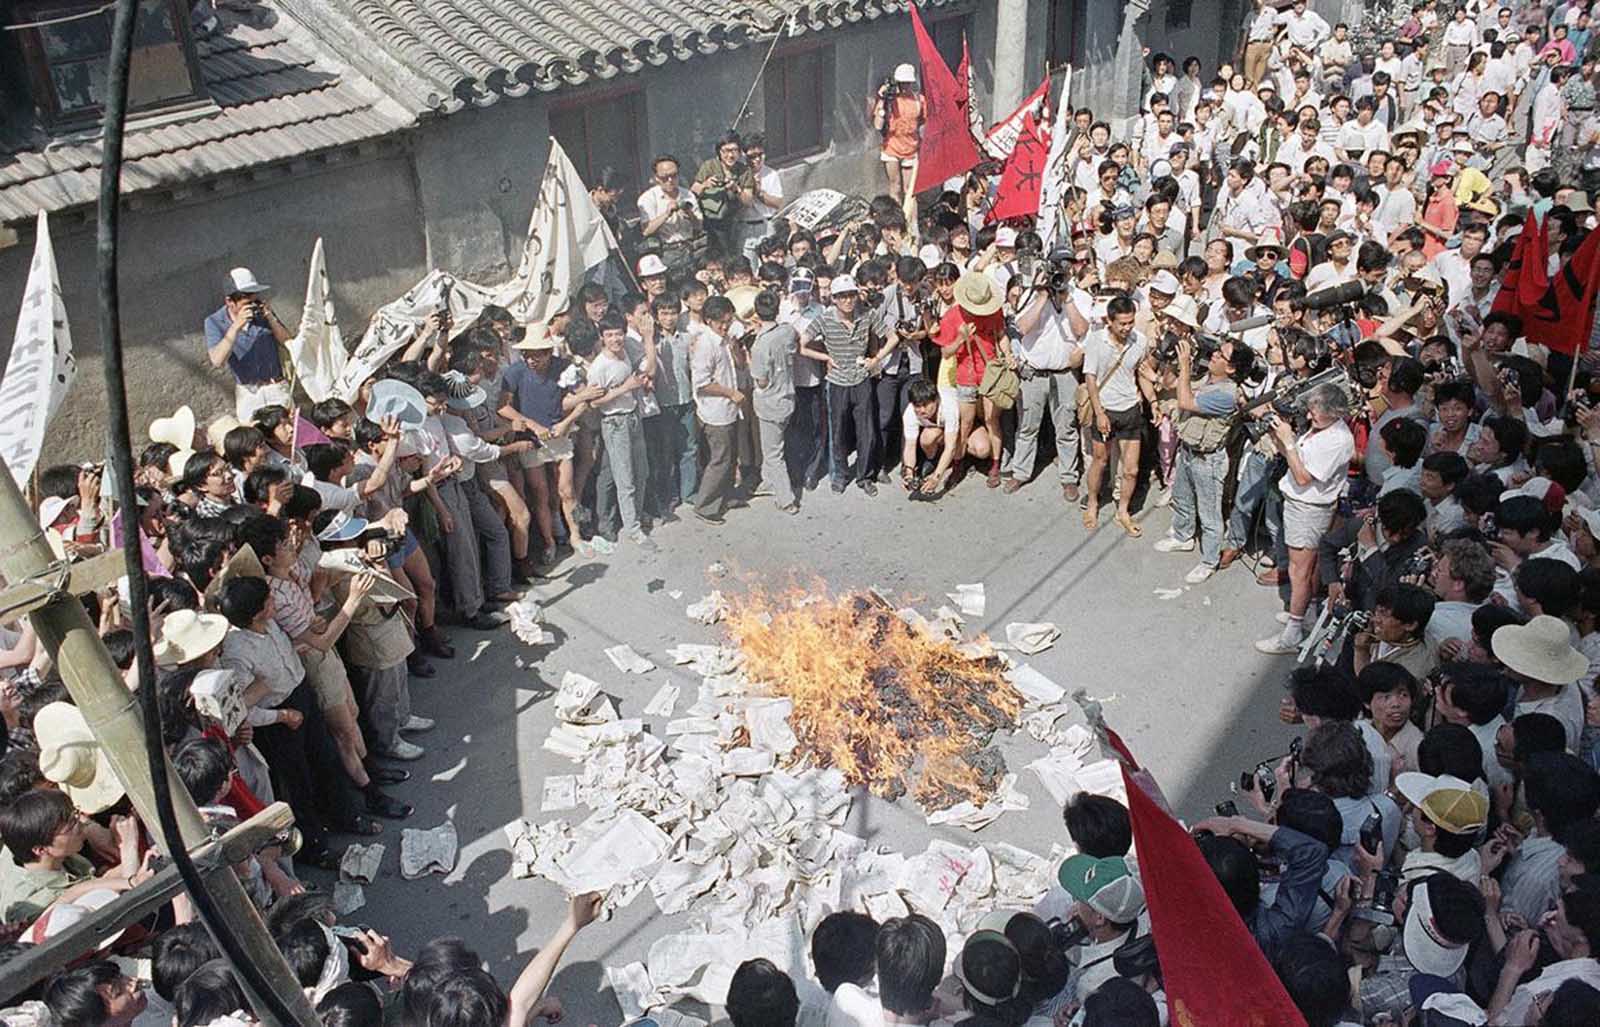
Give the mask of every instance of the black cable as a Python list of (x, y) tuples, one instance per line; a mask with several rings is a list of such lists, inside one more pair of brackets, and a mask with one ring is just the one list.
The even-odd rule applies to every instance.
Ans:
[(108, 406), (108, 438), (114, 493), (121, 499), (120, 518), (140, 688), (138, 693), (144, 725), (146, 749), (161, 839), (200, 917), (251, 994), (266, 1006), (265, 1014), (283, 1025), (295, 1024), (297, 1020), (234, 935), (208, 891), (181, 836), (172, 799), (171, 782), (165, 755), (152, 648), (148, 598), (134, 485), (120, 321), (118, 267), (119, 196), (131, 53), (139, 0), (118, 0), (113, 26), (106, 87), (97, 230), (97, 264), (101, 345)]

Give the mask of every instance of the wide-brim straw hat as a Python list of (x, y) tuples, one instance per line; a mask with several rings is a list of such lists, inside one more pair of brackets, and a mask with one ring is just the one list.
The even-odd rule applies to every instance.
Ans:
[(993, 314), (1000, 309), (1004, 301), (1003, 293), (991, 277), (983, 272), (967, 271), (961, 275), (954, 287), (955, 301), (967, 313), (978, 316)]

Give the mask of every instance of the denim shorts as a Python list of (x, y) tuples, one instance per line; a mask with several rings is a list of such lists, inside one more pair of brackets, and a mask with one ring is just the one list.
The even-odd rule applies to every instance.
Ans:
[(958, 385), (956, 390), (958, 402), (965, 404), (972, 404), (977, 402), (979, 398), (978, 390), (978, 386)]
[(411, 530), (407, 528), (401, 545), (398, 550), (386, 557), (386, 565), (391, 568), (400, 568), (409, 556), (420, 548), (420, 544)]

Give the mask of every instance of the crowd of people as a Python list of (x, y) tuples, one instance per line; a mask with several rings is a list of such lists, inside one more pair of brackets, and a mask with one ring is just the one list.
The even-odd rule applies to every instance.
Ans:
[[(1289, 753), (1246, 774), (1237, 808), (1194, 825), (1198, 849), (1309, 1025), (1600, 1023), (1600, 474), (1600, 363), (1530, 339), (1499, 286), (1526, 229), (1544, 234), (1553, 279), (1594, 228), (1600, 157), (1590, 7), (1579, 3), (1419, 3), (1362, 44), (1306, 7), (1257, 1), (1236, 69), (1152, 56), (1141, 115), (1117, 130), (1090, 110), (1075, 110), (1058, 223), (990, 219), (1000, 168), (987, 166), (912, 198), (925, 107), (908, 64), (872, 98), (886, 188), (855, 216), (808, 230), (778, 218), (786, 195), (759, 136), (726, 135), (685, 185), (677, 157), (660, 155), (630, 221), (613, 172), (597, 175), (592, 196), (624, 241), (630, 291), (586, 284), (546, 321), (523, 324), (493, 305), (462, 326), (440, 310), (348, 402), (297, 396), (271, 291), (246, 267), (232, 270), (204, 332), (210, 364), (235, 380), (235, 411), (202, 425), (186, 406), (150, 425), (133, 496), (156, 633), (157, 681), (141, 683), (117, 593), (85, 598), (130, 689), (157, 688), (176, 776), (219, 830), (283, 799), (300, 833), (235, 868), (326, 1024), (494, 1027), (561, 1015), (546, 986), (572, 936), (597, 914), (597, 895), (575, 897), (568, 917), (508, 991), (460, 938), (439, 938), (403, 959), (382, 934), (343, 927), (301, 873), (339, 867), (338, 838), (375, 836), (414, 810), (398, 796), (434, 722), (414, 709), (409, 684), (457, 654), (448, 631), (497, 632), (528, 585), (570, 563), (659, 548), (653, 529), (686, 513), (712, 527), (761, 498), (794, 515), (818, 488), (935, 502), (961, 487), (1008, 496), (1054, 476), (1070, 531), (1111, 528), (1140, 539), (1151, 509), (1171, 506), (1157, 552), (1195, 554), (1183, 580), (1276, 588), (1280, 623), (1255, 649), (1300, 657), (1279, 714), (1302, 733)], [(726, 1012), (736, 1026), (927, 1024), (1150, 1027), (1170, 1017), (1139, 871), (1164, 853), (1134, 852), (1127, 808), (1084, 793), (1063, 810), (1073, 854), (1037, 910), (993, 913), (952, 952), (934, 920), (833, 912), (811, 937), (813, 979), (752, 959), (732, 977)], [(27, 620), (0, 633), (6, 749), (0, 768), (0, 916), (17, 939), (0, 959), (65, 928), (152, 875), (154, 850)], [(84, 1027), (170, 1020), (179, 1027), (252, 1021), (242, 990), (184, 898), (112, 943), (153, 958), (149, 983), (94, 954), (33, 990), (0, 1020)], [(54, 465), (37, 474), (38, 521), (66, 557), (121, 545), (98, 465)]]

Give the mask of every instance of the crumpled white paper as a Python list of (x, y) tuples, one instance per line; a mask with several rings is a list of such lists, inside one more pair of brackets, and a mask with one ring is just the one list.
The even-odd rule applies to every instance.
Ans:
[(1051, 647), (1061, 637), (1061, 630), (1053, 623), (1013, 623), (1006, 625), (1006, 637), (1009, 644), (1023, 653), (1032, 655)]
[(554, 699), (554, 712), (561, 721), (571, 724), (591, 725), (618, 720), (618, 715), (615, 706), (603, 692), (599, 683), (583, 675), (569, 671), (564, 674), (558, 691)]
[(726, 613), (728, 608), (725, 598), (720, 590), (714, 590), (686, 608), (685, 613), (688, 618), (704, 625), (716, 624)]
[(347, 847), (340, 861), (339, 871), (341, 880), (362, 883), (370, 883), (375, 880), (387, 847), (379, 842), (371, 845), (352, 844)]
[(604, 653), (617, 669), (625, 673), (643, 674), (655, 669), (655, 665), (650, 661), (633, 650), (631, 646), (624, 644), (620, 644), (605, 649)]
[(974, 584), (957, 584), (955, 593), (947, 593), (947, 598), (956, 604), (963, 616), (972, 617), (982, 617), (986, 607), (985, 586), (981, 583)]
[(457, 833), (453, 822), (447, 820), (444, 824), (430, 830), (406, 829), (402, 831), (400, 861), (402, 878), (417, 879), (429, 873), (447, 874), (454, 868), (458, 850)]

